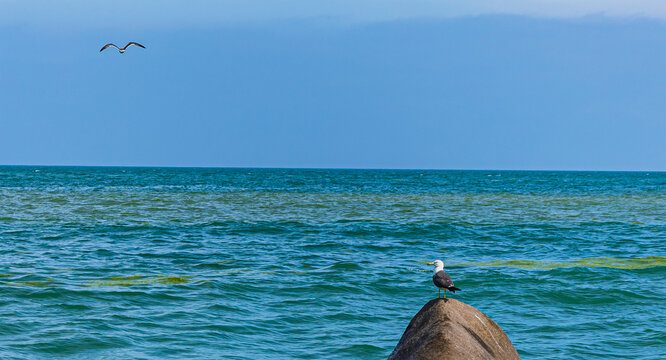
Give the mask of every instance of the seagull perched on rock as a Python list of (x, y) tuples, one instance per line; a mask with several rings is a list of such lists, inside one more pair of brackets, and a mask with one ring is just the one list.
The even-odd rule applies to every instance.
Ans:
[(451, 278), (443, 269), (444, 266), (442, 260), (437, 260), (426, 265), (434, 265), (435, 267), (433, 278), (433, 283), (438, 287), (439, 291), (439, 297), (441, 297), (441, 290), (443, 289), (445, 292), (445, 299), (447, 290), (455, 293), (456, 290), (462, 290), (455, 287), (453, 282)]
[(109, 47), (114, 47), (118, 49), (119, 53), (124, 53), (129, 46), (134, 45), (141, 47), (141, 48), (145, 48), (145, 46), (135, 42), (129, 42), (125, 47), (121, 48), (112, 43), (107, 44), (102, 47), (100, 51), (100, 52), (104, 50)]

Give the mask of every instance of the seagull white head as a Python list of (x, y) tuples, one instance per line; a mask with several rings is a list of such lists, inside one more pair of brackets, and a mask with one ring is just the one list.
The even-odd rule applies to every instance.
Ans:
[(442, 270), (444, 266), (442, 261), (440, 260), (436, 260), (436, 261), (428, 263), (427, 265), (434, 265), (435, 267), (435, 272)]

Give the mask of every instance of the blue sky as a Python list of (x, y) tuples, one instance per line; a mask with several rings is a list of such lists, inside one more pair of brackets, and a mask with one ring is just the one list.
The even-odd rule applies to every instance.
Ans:
[[(626, 7), (626, 1), (473, 1), (467, 2), (437, 1), (270, 1), (128, 1), (104, 2), (72, 0), (59, 2), (0, 0), (0, 40), (9, 51), (0, 51), (0, 164), (396, 168), (488, 169), (666, 170), (666, 65), (666, 6), (654, 1), (637, 1)], [(123, 43), (141, 41), (148, 49), (130, 48), (126, 54), (97, 50), (107, 42)]]

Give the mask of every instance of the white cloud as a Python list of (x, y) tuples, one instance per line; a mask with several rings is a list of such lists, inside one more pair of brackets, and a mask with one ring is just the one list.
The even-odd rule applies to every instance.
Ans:
[(540, 17), (578, 17), (590, 15), (602, 15), (612, 17), (642, 17), (666, 19), (666, 0), (171, 0), (116, 0), (112, 1), (86, 0), (0, 0), (0, 24), (55, 25), (114, 27), (152, 27), (200, 25), (211, 25), (302, 18), (323, 17), (352, 22), (382, 21), (415, 18), (445, 18), (491, 14), (510, 14)]

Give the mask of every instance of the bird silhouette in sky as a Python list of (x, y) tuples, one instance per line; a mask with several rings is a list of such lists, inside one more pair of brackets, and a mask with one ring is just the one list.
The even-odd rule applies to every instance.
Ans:
[(110, 47), (114, 47), (118, 49), (119, 53), (124, 53), (129, 46), (134, 45), (138, 46), (142, 48), (144, 48), (146, 47), (136, 42), (129, 42), (125, 47), (121, 48), (112, 43), (107, 44), (103, 46), (100, 50), (100, 52)]

